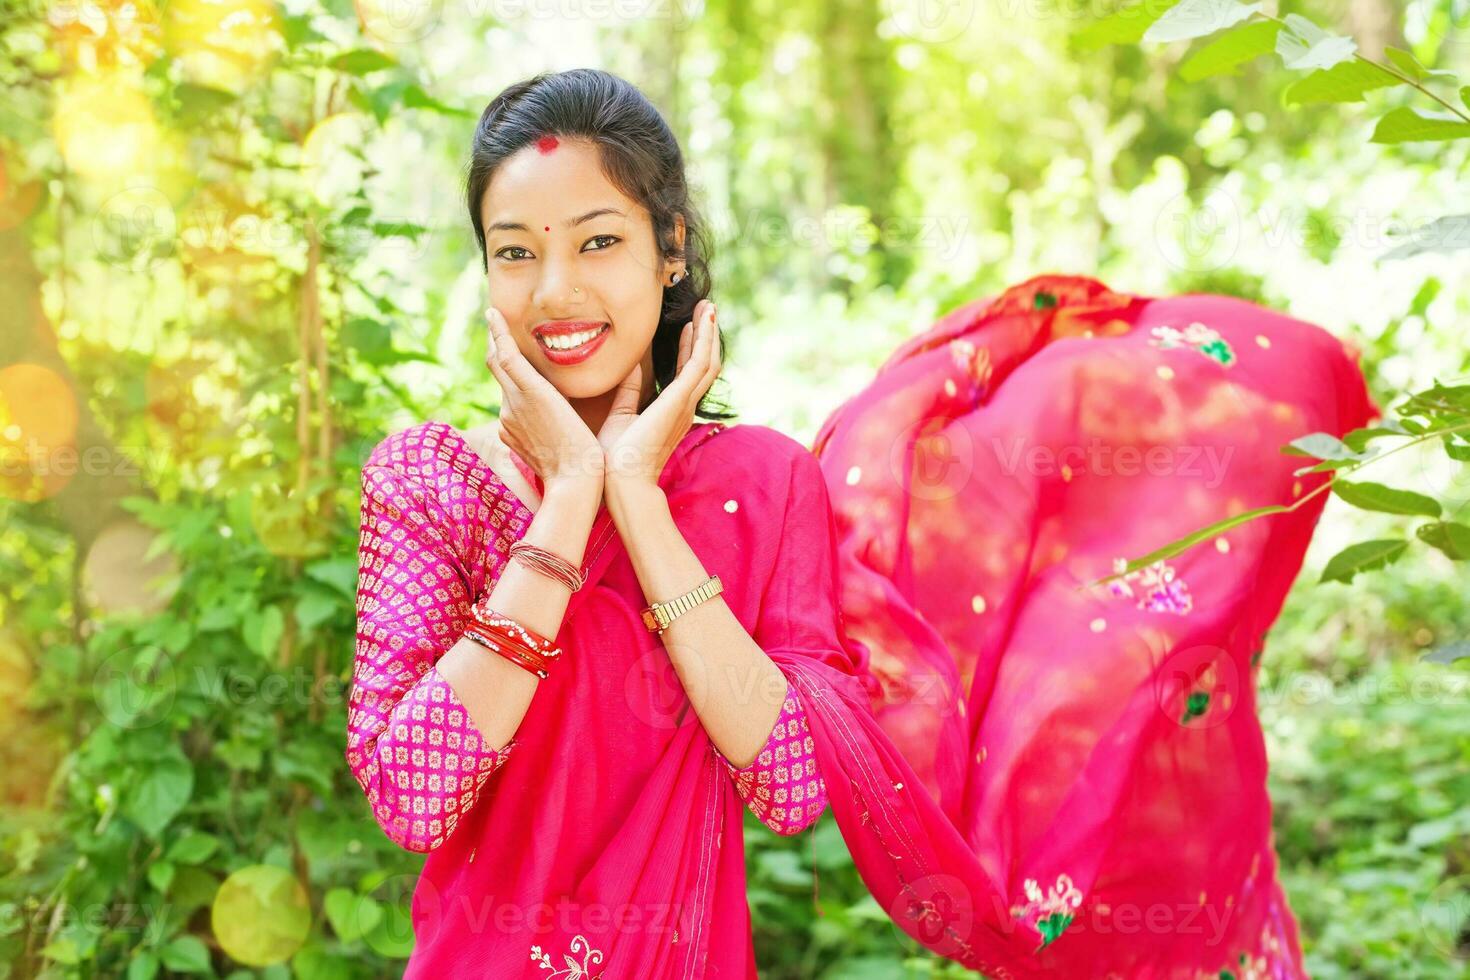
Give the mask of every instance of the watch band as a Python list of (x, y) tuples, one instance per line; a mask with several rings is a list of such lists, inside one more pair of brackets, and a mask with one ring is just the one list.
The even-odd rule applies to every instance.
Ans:
[(717, 575), (712, 575), (696, 587), (673, 599), (654, 603), (642, 610), (641, 615), (645, 626), (651, 631), (661, 634), (677, 616), (722, 592), (722, 584)]

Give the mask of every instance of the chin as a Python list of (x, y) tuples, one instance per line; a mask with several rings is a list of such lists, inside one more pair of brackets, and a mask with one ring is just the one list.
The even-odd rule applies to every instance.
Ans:
[(548, 379), (567, 400), (581, 400), (597, 398), (611, 393), (626, 375), (626, 370), (621, 374), (611, 371), (594, 369), (587, 365), (580, 365), (569, 367), (551, 364), (552, 374)]

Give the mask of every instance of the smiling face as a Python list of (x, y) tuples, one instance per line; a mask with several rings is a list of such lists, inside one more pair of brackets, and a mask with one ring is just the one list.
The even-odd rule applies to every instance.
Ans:
[[(488, 185), (480, 205), (488, 265), (487, 278), (491, 303), (502, 312), (524, 357), (569, 400), (610, 397), (635, 364), (643, 362), (645, 392), (653, 388), (651, 346), (670, 274), (684, 268), (679, 260), (665, 260), (658, 249), (649, 212), (618, 189), (603, 175), (596, 146), (586, 140), (545, 137), (505, 159)], [(601, 335), (573, 349), (557, 351), (556, 332), (564, 335), (559, 346), (566, 346), (568, 329), (573, 343), (600, 329)], [(676, 238), (682, 246), (683, 220), (676, 227)]]

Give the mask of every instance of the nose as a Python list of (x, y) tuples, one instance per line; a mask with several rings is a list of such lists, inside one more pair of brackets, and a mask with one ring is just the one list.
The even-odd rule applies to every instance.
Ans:
[(577, 281), (573, 263), (563, 260), (554, 258), (546, 260), (542, 267), (542, 274), (538, 282), (534, 298), (538, 308), (545, 310), (564, 310), (581, 302), (585, 296), (585, 290)]

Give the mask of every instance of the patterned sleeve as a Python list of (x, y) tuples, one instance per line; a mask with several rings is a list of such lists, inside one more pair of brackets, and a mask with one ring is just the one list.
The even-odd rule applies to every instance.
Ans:
[(819, 772), (805, 714), (795, 688), (791, 686), (770, 736), (754, 761), (744, 768), (737, 768), (720, 753), (721, 760), (734, 780), (736, 791), (749, 809), (765, 825), (782, 835), (794, 835), (808, 828), (820, 817), (827, 803), (826, 788)]
[(412, 852), (434, 851), (450, 836), (462, 814), (473, 806), (490, 776), (505, 762), (517, 740), (497, 750), (488, 744), (451, 686), (435, 667), (437, 661), (462, 635), (472, 601), (444, 529), (429, 518), (430, 495), (423, 483), (388, 466), (370, 464), (363, 467), (355, 662), (348, 707), (346, 760), (369, 801), (375, 818), (391, 841)]

